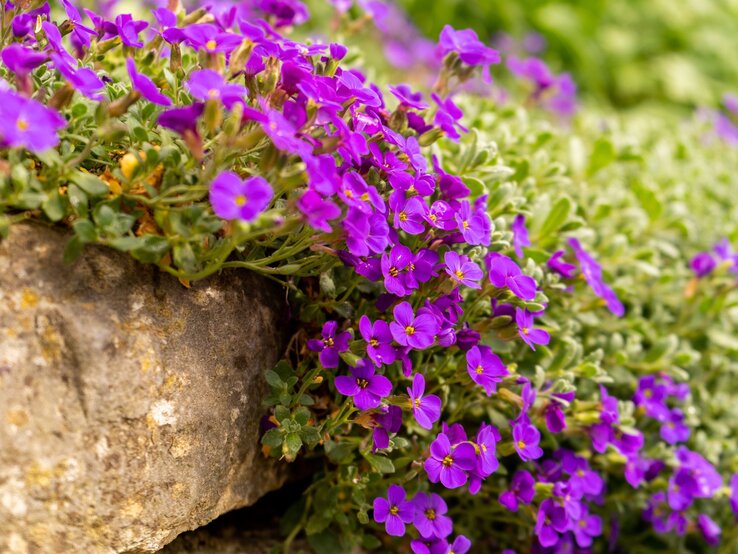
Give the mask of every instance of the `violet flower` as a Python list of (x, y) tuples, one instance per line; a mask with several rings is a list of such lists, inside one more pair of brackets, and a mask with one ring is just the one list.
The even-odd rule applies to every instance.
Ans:
[(389, 435), (398, 432), (402, 425), (402, 410), (399, 406), (390, 405), (382, 408), (380, 413), (373, 414), (372, 418), (376, 425), (373, 431), (373, 451), (380, 449), (385, 449), (389, 447)]
[(516, 255), (519, 258), (523, 258), (524, 254), (523, 251), (523, 247), (527, 247), (531, 245), (527, 228), (526, 227), (526, 219), (524, 215), (518, 214), (514, 219), (511, 228), (513, 235), (513, 244)]
[(583, 506), (581, 514), (577, 520), (571, 522), (571, 529), (573, 532), (578, 546), (582, 548), (587, 548), (592, 545), (593, 538), (602, 535), (602, 522), (599, 516), (589, 514), (587, 508)]
[(338, 367), (340, 358), (339, 354), (348, 350), (351, 334), (347, 331), (337, 333), (338, 325), (337, 321), (327, 321), (322, 328), (322, 339), (311, 339), (307, 341), (307, 346), (309, 350), (320, 353), (319, 356), (321, 363), (325, 368), (334, 368)]
[(455, 281), (471, 288), (480, 289), (481, 285), (477, 282), (482, 279), (484, 274), (480, 268), (466, 256), (457, 253), (453, 251), (447, 251), (444, 256), (444, 261), (446, 265), (445, 270), (448, 275)]
[(243, 85), (232, 83), (227, 83), (222, 75), (215, 71), (207, 69), (192, 72), (185, 84), (192, 96), (202, 101), (213, 100), (220, 100), (227, 109), (232, 109), (233, 105), (239, 102), (244, 103), (244, 98), (247, 93), (247, 89)]
[(706, 514), (700, 514), (697, 519), (697, 526), (709, 546), (716, 546), (720, 544), (722, 531), (719, 525), (711, 518)]
[(682, 442), (686, 442), (690, 436), (690, 429), (684, 422), (685, 417), (683, 411), (678, 408), (673, 408), (669, 413), (668, 417), (662, 424), (660, 431), (661, 438), (666, 442), (673, 445)]
[(568, 242), (579, 262), (582, 273), (585, 279), (596, 295), (603, 299), (609, 310), (615, 315), (619, 317), (623, 316), (625, 311), (623, 305), (618, 299), (613, 290), (604, 282), (602, 274), (602, 268), (590, 254), (584, 250), (578, 240), (574, 238), (570, 238)]
[(526, 461), (538, 459), (543, 455), (543, 450), (539, 447), (540, 433), (536, 427), (531, 424), (527, 416), (522, 416), (513, 423), (512, 436), (515, 449), (522, 460)]
[(548, 332), (542, 329), (538, 329), (534, 328), (534, 318), (532, 313), (524, 309), (515, 308), (515, 317), (520, 336), (523, 340), (531, 349), (535, 351), (535, 344), (548, 345), (550, 340), (550, 336)]
[(443, 486), (450, 489), (458, 488), (466, 484), (468, 477), (466, 472), (474, 469), (476, 465), (476, 456), (474, 448), (469, 442), (462, 442), (453, 446), (446, 434), (440, 433), (430, 446), (430, 456), (425, 462), (424, 467), (431, 482), (436, 483), (440, 481)]
[(134, 89), (138, 92), (147, 100), (152, 103), (164, 106), (169, 106), (173, 103), (168, 96), (164, 95), (149, 77), (138, 72), (133, 58), (127, 58), (126, 64), (131, 81)]
[(216, 215), (227, 220), (239, 220), (249, 222), (254, 220), (267, 208), (273, 196), (273, 189), (262, 176), (252, 176), (242, 180), (237, 174), (229, 171), (223, 171), (215, 178), (210, 187), (210, 201)]
[(710, 274), (716, 267), (717, 263), (713, 257), (709, 252), (700, 252), (693, 257), (690, 261), (690, 266), (692, 270), (699, 279)]
[(565, 250), (558, 250), (548, 259), (546, 263), (548, 267), (566, 279), (570, 279), (574, 277), (577, 267), (562, 260), (565, 254)]
[(376, 320), (373, 325), (367, 315), (363, 315), (359, 321), (359, 329), (360, 333), (367, 344), (367, 354), (378, 368), (383, 364), (391, 364), (396, 360), (395, 350), (392, 344), (392, 335), (388, 323), (382, 320)]
[(329, 200), (323, 198), (316, 192), (312, 190), (307, 190), (300, 198), (297, 203), (298, 208), (303, 214), (308, 224), (314, 228), (329, 233), (332, 231), (329, 221), (335, 219), (341, 215), (341, 209), (334, 203)]
[(130, 14), (121, 14), (116, 17), (115, 22), (117, 30), (123, 44), (133, 48), (142, 48), (144, 44), (139, 38), (139, 33), (148, 27), (148, 23), (144, 21), (134, 20)]
[(442, 56), (452, 52), (458, 53), (461, 61), (466, 64), (471, 66), (482, 65), (487, 65), (499, 63), (500, 59), (499, 52), (486, 46), (480, 42), (477, 33), (471, 29), (456, 30), (449, 25), (445, 25), (441, 32), (439, 40), (439, 48)]
[(527, 505), (531, 503), (535, 495), (535, 480), (529, 472), (524, 470), (518, 470), (514, 475), (507, 490), (503, 491), (499, 496), (499, 502), (509, 510), (515, 512), (518, 510), (520, 503)]
[(557, 544), (559, 540), (559, 534), (566, 532), (568, 525), (568, 520), (565, 510), (552, 499), (546, 498), (541, 504), (539, 508), (535, 528), (535, 534), (542, 547), (551, 547)]
[(404, 280), (402, 272), (409, 265), (413, 259), (412, 251), (407, 247), (398, 243), (389, 252), (382, 255), (381, 264), (385, 287), (387, 291), (401, 297), (409, 294), (404, 285)]
[(443, 539), (452, 533), (453, 529), (453, 524), (451, 518), (445, 515), (448, 510), (447, 506), (442, 497), (434, 493), (428, 493), (418, 492), (414, 498), (413, 502), (415, 509), (414, 525), (422, 537), (426, 539)]
[(424, 395), (425, 389), (425, 379), (422, 374), (418, 373), (413, 378), (412, 388), (407, 388), (411, 404), (411, 409), (416, 420), (420, 426), (428, 430), (432, 428), (434, 423), (440, 418), (441, 406), (441, 399), (436, 395)]
[(336, 388), (342, 395), (353, 397), (354, 403), (357, 408), (361, 410), (367, 410), (379, 407), (383, 398), (389, 395), (392, 390), (392, 384), (388, 378), (382, 375), (376, 375), (374, 366), (367, 360), (360, 360), (355, 367), (350, 368), (351, 376), (336, 376), (335, 381)]
[(59, 143), (58, 131), (66, 126), (66, 120), (57, 112), (32, 99), (25, 98), (11, 91), (0, 91), (0, 140), (2, 145), (6, 147), (23, 147), (34, 153), (39, 153), (54, 147)]
[(395, 536), (404, 536), (406, 529), (406, 524), (412, 523), (414, 516), (414, 506), (412, 502), (406, 500), (406, 492), (401, 486), (393, 484), (389, 488), (387, 494), (387, 499), (380, 497), (374, 499), (373, 505), (375, 522), (380, 523), (385, 523), (386, 532), (390, 535)]
[(503, 377), (509, 374), (508, 369), (499, 357), (492, 351), (490, 347), (481, 345), (473, 347), (467, 351), (466, 356), (468, 373), (474, 382), (483, 387), (488, 397), (495, 391), (497, 383), (501, 382)]
[(431, 347), (435, 341), (435, 336), (439, 329), (438, 323), (433, 316), (425, 314), (419, 315), (416, 317), (411, 306), (408, 302), (403, 302), (394, 307), (393, 312), (395, 320), (390, 323), (390, 330), (396, 342), (403, 346), (408, 346), (420, 350)]
[(485, 262), (487, 266), (491, 283), (498, 288), (508, 288), (514, 295), (523, 300), (527, 301), (531, 301), (535, 298), (537, 286), (535, 280), (531, 277), (524, 275), (519, 267), (511, 258), (498, 253), (494, 252), (487, 255)]

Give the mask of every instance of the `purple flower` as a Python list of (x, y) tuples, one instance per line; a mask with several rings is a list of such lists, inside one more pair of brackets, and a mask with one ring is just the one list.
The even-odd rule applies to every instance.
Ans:
[(341, 224), (346, 232), (346, 245), (351, 253), (358, 256), (367, 256), (373, 253), (381, 253), (385, 251), (389, 242), (389, 227), (384, 216), (380, 214), (373, 214), (369, 216), (353, 207), (348, 209), (346, 216)]
[(543, 454), (543, 450), (539, 447), (540, 433), (536, 427), (531, 424), (527, 416), (522, 416), (513, 423), (512, 435), (514, 446), (520, 457), (524, 461), (534, 460), (540, 458)]
[(200, 50), (204, 50), (209, 53), (230, 53), (242, 44), (243, 38), (233, 33), (227, 33), (220, 30), (216, 25), (204, 23), (200, 24), (189, 25), (181, 31), (188, 44), (194, 48)]
[(523, 341), (535, 351), (535, 344), (546, 345), (550, 342), (550, 336), (548, 332), (544, 330), (534, 328), (534, 318), (532, 313), (520, 308), (516, 308), (515, 313), (516, 323), (518, 327), (519, 334)]
[(452, 533), (453, 525), (451, 518), (445, 515), (448, 511), (447, 506), (442, 497), (434, 493), (425, 494), (419, 491), (413, 499), (415, 510), (414, 524), (421, 536), (426, 539), (432, 539), (434, 538), (443, 539)]
[(463, 535), (459, 535), (451, 544), (448, 551), (444, 554), (466, 554), (471, 547), (471, 542), (468, 538)]
[(242, 85), (233, 83), (228, 84), (220, 73), (209, 69), (205, 69), (192, 72), (186, 83), (186, 85), (192, 96), (202, 101), (213, 100), (220, 100), (227, 109), (231, 109), (234, 104), (240, 102), (244, 102), (244, 97), (247, 93), (246, 88)]
[(439, 40), (439, 48), (443, 56), (451, 52), (457, 52), (462, 62), (468, 65), (486, 65), (499, 63), (500, 59), (499, 52), (486, 46), (480, 42), (476, 32), (471, 29), (456, 30), (449, 25), (445, 25), (441, 32)]
[(663, 440), (669, 444), (676, 444), (680, 442), (685, 442), (689, 439), (690, 433), (690, 429), (684, 422), (685, 417), (683, 412), (679, 408), (675, 408), (670, 411), (667, 419), (661, 424), (660, 435)]
[(738, 518), (738, 472), (732, 475), (730, 482), (730, 505), (734, 515)]
[(697, 277), (701, 278), (709, 274), (713, 271), (717, 264), (712, 255), (708, 252), (700, 252), (691, 259), (690, 263), (690, 267)]
[(587, 508), (583, 506), (581, 514), (576, 520), (570, 524), (578, 545), (582, 548), (586, 548), (592, 545), (593, 538), (602, 534), (602, 522), (599, 516), (589, 514)]
[(721, 529), (717, 523), (706, 514), (700, 514), (697, 519), (697, 525), (705, 540), (710, 546), (716, 546), (720, 543), (721, 537)]
[(0, 91), (0, 134), (1, 144), (7, 147), (23, 147), (34, 153), (39, 153), (54, 147), (59, 143), (58, 131), (66, 126), (66, 120), (57, 112), (32, 99), (25, 98), (11, 91)]
[(490, 246), (491, 223), (489, 217), (484, 210), (473, 210), (468, 201), (463, 201), (460, 206), (455, 216), (458, 228), (464, 239), (469, 245), (477, 245)]
[(372, 361), (379, 367), (383, 364), (392, 364), (396, 359), (394, 347), (391, 345), (392, 341), (392, 335), (388, 323), (382, 320), (376, 320), (373, 325), (367, 315), (363, 315), (359, 321), (359, 330), (367, 345), (367, 354)]
[(158, 124), (174, 131), (185, 137), (190, 136), (198, 137), (197, 130), (197, 124), (198, 118), (202, 115), (205, 105), (201, 103), (197, 103), (183, 108), (176, 108), (164, 111), (158, 117)]
[(376, 375), (374, 366), (367, 360), (362, 360), (358, 362), (356, 367), (350, 368), (351, 376), (337, 376), (335, 380), (336, 389), (343, 395), (353, 397), (355, 406), (361, 410), (366, 410), (376, 408), (380, 406), (382, 399), (390, 394), (392, 390), (392, 384), (388, 378), (382, 375)]
[(407, 389), (410, 398), (413, 415), (420, 426), (426, 429), (431, 429), (434, 423), (440, 418), (441, 404), (441, 399), (435, 395), (424, 395), (425, 389), (425, 379), (422, 374), (417, 373), (413, 380), (412, 388)]
[(396, 433), (400, 430), (402, 423), (402, 409), (397, 406), (385, 406), (380, 413), (375, 413), (372, 417), (376, 425), (373, 431), (373, 450), (389, 448), (389, 434)]
[(535, 298), (537, 286), (534, 279), (526, 275), (524, 275), (518, 265), (510, 258), (501, 254), (493, 252), (487, 255), (485, 262), (487, 266), (491, 283), (498, 288), (508, 288), (514, 295), (523, 300), (531, 301)]
[(411, 108), (419, 110), (425, 110), (430, 106), (422, 101), (423, 96), (421, 92), (413, 93), (409, 85), (403, 84), (394, 86), (389, 86), (389, 91), (400, 101), (400, 105), (407, 108)]
[(389, 252), (382, 255), (381, 264), (385, 287), (387, 291), (401, 297), (409, 293), (404, 286), (403, 270), (410, 264), (413, 259), (412, 251), (407, 247), (398, 243)]
[(551, 547), (557, 544), (559, 540), (559, 533), (566, 532), (568, 525), (568, 519), (564, 508), (560, 506), (552, 498), (544, 499), (539, 508), (535, 528), (535, 533), (542, 547)]
[(404, 275), (404, 286), (407, 291), (417, 290), (420, 286), (420, 283), (428, 282), (431, 278), (438, 275), (436, 268), (438, 260), (438, 253), (425, 247), (416, 254), (406, 268)]
[(273, 196), (273, 190), (267, 181), (262, 176), (252, 176), (242, 180), (237, 174), (229, 171), (219, 173), (210, 186), (210, 201), (216, 215), (224, 219), (231, 220), (238, 219), (244, 221), (253, 221), (267, 208)]
[(165, 106), (169, 106), (173, 103), (170, 98), (160, 92), (158, 88), (155, 84), (148, 76), (138, 73), (133, 58), (127, 58), (126, 64), (131, 81), (135, 90), (141, 94), (145, 99), (155, 104)]
[(596, 295), (604, 300), (609, 310), (616, 316), (621, 317), (624, 315), (624, 308), (612, 289), (604, 282), (602, 274), (602, 268), (590, 254), (585, 251), (577, 239), (571, 238), (567, 241), (573, 250), (580, 264), (580, 267), (585, 279)]
[(436, 483), (440, 481), (443, 486), (450, 489), (458, 488), (466, 484), (468, 477), (466, 472), (474, 469), (476, 465), (476, 455), (474, 447), (469, 442), (462, 442), (452, 446), (446, 434), (440, 433), (430, 446), (430, 457), (426, 460), (424, 467), (431, 482)]
[(604, 487), (604, 482), (601, 476), (596, 472), (591, 470), (586, 459), (575, 455), (572, 451), (564, 450), (561, 455), (562, 457), (562, 470), (570, 475), (569, 484), (570, 488), (577, 496), (581, 496), (585, 494), (593, 496), (598, 496), (602, 491)]
[(373, 505), (375, 522), (380, 523), (385, 523), (386, 532), (390, 535), (395, 536), (404, 536), (407, 523), (411, 523), (414, 518), (414, 506), (412, 502), (406, 500), (406, 492), (400, 485), (390, 485), (387, 494), (387, 499), (380, 497), (374, 499)]
[(435, 125), (439, 127), (451, 140), (456, 141), (461, 137), (459, 131), (465, 133), (469, 130), (458, 122), (463, 118), (463, 111), (455, 104), (451, 98), (442, 99), (434, 93), (432, 98), (438, 107), (434, 120)]
[(139, 33), (148, 27), (148, 23), (144, 21), (134, 20), (130, 14), (122, 14), (117, 16), (115, 22), (117, 30), (123, 44), (133, 48), (143, 48), (143, 42), (139, 38)]
[(474, 382), (483, 387), (487, 395), (489, 396), (496, 391), (496, 384), (502, 381), (503, 377), (509, 374), (508, 369), (498, 356), (487, 346), (475, 346), (467, 351), (466, 356), (468, 373)]
[(408, 199), (409, 200), (398, 199), (398, 196), (394, 195), (390, 199), (390, 207), (394, 213), (394, 220), (393, 224), (396, 229), (400, 229), (411, 235), (418, 235), (425, 231), (424, 221), (428, 212), (428, 208), (422, 199), (416, 196)]
[(5, 47), (2, 51), (1, 55), (3, 63), (15, 74), (19, 77), (23, 78), (47, 60), (47, 55), (16, 43), (14, 43)]
[(453, 251), (447, 251), (444, 256), (444, 260), (446, 265), (445, 272), (455, 281), (468, 287), (478, 289), (482, 287), (477, 282), (483, 278), (483, 272), (479, 267), (466, 256), (457, 253)]
[(507, 61), (507, 66), (511, 73), (517, 77), (530, 81), (535, 86), (536, 90), (534, 95), (554, 85), (555, 81), (554, 76), (544, 61), (538, 58), (532, 57), (524, 59), (520, 59), (514, 56), (510, 56)]
[(312, 190), (307, 190), (299, 199), (297, 205), (305, 217), (310, 226), (328, 233), (332, 231), (329, 221), (334, 219), (341, 215), (341, 209), (334, 203), (329, 200), (324, 199), (316, 192)]
[(546, 263), (548, 267), (559, 274), (564, 278), (571, 279), (574, 275), (577, 268), (575, 265), (564, 262), (562, 259), (565, 254), (565, 250), (558, 250), (548, 259)]
[(482, 424), (476, 438), (477, 464), (476, 471), (482, 476), (487, 477), (496, 471), (499, 466), (499, 462), (496, 457), (496, 444), (500, 438), (499, 433), (496, 428), (491, 425)]
[(526, 220), (524, 215), (518, 214), (514, 219), (511, 228), (513, 235), (513, 244), (516, 256), (521, 259), (524, 255), (522, 248), (532, 245), (529, 239), (528, 231), (526, 227)]
[(499, 497), (499, 502), (509, 510), (514, 512), (518, 510), (519, 503), (530, 504), (535, 496), (535, 481), (531, 474), (524, 470), (518, 470), (511, 480), (509, 489), (501, 493)]
[(408, 302), (403, 302), (394, 307), (393, 312), (395, 320), (390, 325), (390, 330), (395, 341), (403, 346), (409, 346), (413, 348), (421, 350), (432, 346), (435, 340), (435, 336), (439, 329), (436, 319), (432, 315), (423, 314), (416, 317), (411, 306)]
[(319, 358), (324, 368), (334, 368), (338, 367), (340, 357), (339, 354), (348, 350), (351, 337), (350, 333), (346, 331), (337, 334), (338, 325), (336, 321), (327, 321), (322, 328), (322, 339), (311, 339), (307, 341), (307, 346), (309, 350), (320, 353)]
[(99, 101), (103, 100), (103, 94), (99, 92), (105, 85), (103, 81), (98, 77), (94, 70), (84, 67), (79, 68), (69, 65), (66, 60), (57, 54), (52, 52), (51, 57), (54, 66), (73, 88), (92, 100)]

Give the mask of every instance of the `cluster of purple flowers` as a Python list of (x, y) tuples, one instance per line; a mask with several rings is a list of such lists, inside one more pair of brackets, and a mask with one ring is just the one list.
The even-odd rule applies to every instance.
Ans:
[[(532, 552), (563, 552), (587, 549), (604, 530), (597, 511), (605, 493), (605, 475), (595, 470), (600, 455), (614, 449), (627, 481), (635, 488), (663, 476), (669, 487), (652, 494), (644, 516), (660, 532), (684, 533), (698, 501), (716, 495), (723, 482), (714, 465), (682, 444), (691, 438), (683, 410), (672, 403), (685, 400), (689, 389), (660, 374), (641, 378), (633, 401), (647, 417), (659, 422), (661, 439), (675, 451), (669, 478), (665, 461), (645, 458), (643, 432), (625, 425), (617, 399), (601, 386), (594, 419), (579, 427), (566, 417), (576, 392), (520, 375), (500, 357), (518, 352), (544, 357), (552, 340), (545, 292), (521, 262), (532, 243), (522, 213), (512, 220), (510, 249), (493, 242), (486, 196), (473, 197), (461, 177), (450, 174), (425, 148), (442, 135), (455, 142), (468, 130), (460, 124), (463, 113), (452, 97), (454, 85), (500, 61), (498, 52), (481, 42), (473, 31), (444, 27), (433, 56), (446, 56), (442, 85), (429, 97), (407, 85), (392, 86), (388, 97), (358, 70), (341, 65), (348, 50), (341, 44), (300, 44), (282, 35), (282, 29), (306, 21), (308, 9), (298, 0), (259, 0), (221, 3), (201, 10), (191, 23), (158, 1), (151, 23), (108, 11), (79, 10), (68, 0), (62, 1), (66, 22), (55, 25), (48, 3), (28, 12), (14, 6), (9, 28), (14, 40), (0, 54), (14, 84), (0, 80), (0, 136), (2, 146), (40, 153), (57, 145), (67, 120), (61, 115), (75, 93), (103, 106), (108, 116), (121, 116), (139, 100), (151, 104), (160, 126), (178, 135), (197, 161), (220, 159), (219, 146), (257, 150), (270, 164), (204, 164), (212, 211), (222, 219), (253, 223), (271, 206), (307, 230), (313, 247), (354, 270), (376, 302), (362, 300), (358, 313), (341, 312), (314, 329), (305, 346), (331, 378), (327, 387), (349, 415), (358, 410), (372, 432), (371, 449), (375, 456), (390, 454), (391, 437), (405, 428), (418, 436), (415, 465), (421, 478), (411, 501), (403, 487), (395, 484), (373, 502), (373, 517), (392, 536), (404, 536), (410, 524), (415, 529), (411, 547), (415, 553), (464, 554), (471, 546), (465, 535), (451, 537), (455, 526), (444, 498), (432, 490), (460, 489), (476, 495), (500, 466), (498, 456), (513, 456), (514, 475), (499, 496), (499, 504), (514, 513), (526, 505), (536, 512)], [(548, 271), (572, 283), (578, 272), (614, 315), (623, 316), (625, 308), (604, 278), (602, 266), (573, 237), (545, 263)], [(512, 72), (534, 84), (533, 98), (561, 114), (570, 114), (575, 106), (575, 86), (567, 75), (554, 76), (539, 59), (509, 59)], [(462, 425), (449, 404), (449, 387), (460, 385), (491, 406), (504, 405), (509, 422), (491, 417)], [(92, 49), (98, 54), (116, 47), (126, 54), (125, 82), (120, 85), (88, 63)], [(726, 242), (700, 255), (692, 263), (697, 276), (705, 276), (721, 261), (738, 262)], [(59, 74), (60, 90), (44, 105), (32, 73), (43, 64)], [(390, 9), (380, 1), (357, 0), (388, 31), (394, 24)], [(719, 540), (720, 528), (705, 511), (693, 520), (710, 545)], [(571, 436), (585, 441), (587, 455), (557, 446)], [(200, 63), (170, 82), (181, 66), (184, 50)], [(731, 482), (731, 506), (738, 513), (738, 475)], [(437, 374), (439, 359), (453, 367), (453, 378)], [(281, 164), (300, 168), (287, 177), (274, 169)], [(340, 12), (352, 6), (351, 0), (332, 0)], [(163, 63), (177, 71), (165, 73)]]

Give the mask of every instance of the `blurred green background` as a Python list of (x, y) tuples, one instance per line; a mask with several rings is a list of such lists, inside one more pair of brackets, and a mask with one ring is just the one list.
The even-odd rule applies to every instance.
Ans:
[(724, 92), (738, 90), (738, 0), (397, 0), (425, 34), (435, 39), (445, 23), (475, 29), (483, 40), (504, 31), (519, 40), (532, 30), (544, 36), (548, 46), (541, 56), (557, 71), (568, 71), (572, 73), (583, 95), (590, 100), (604, 101), (618, 108), (656, 103), (685, 108), (716, 105)]

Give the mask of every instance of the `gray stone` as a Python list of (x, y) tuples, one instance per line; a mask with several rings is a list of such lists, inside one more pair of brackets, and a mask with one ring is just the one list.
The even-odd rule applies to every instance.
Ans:
[(135, 262), (128, 256), (102, 247), (90, 247), (74, 265), (63, 264), (62, 253), (67, 237), (54, 229), (28, 224), (13, 227), (10, 237), (0, 243), (0, 553), (154, 552), (184, 531), (197, 528), (229, 510), (250, 504), (284, 480), (279, 468), (262, 455), (258, 437), (265, 385), (261, 372), (275, 364), (283, 349), (284, 317), (279, 287), (247, 272), (232, 272), (184, 287), (176, 279)]

